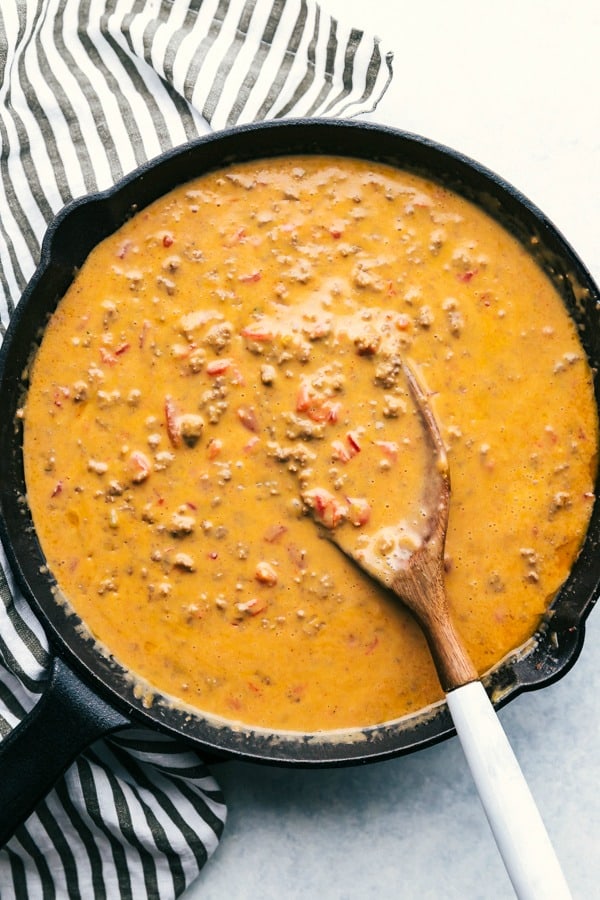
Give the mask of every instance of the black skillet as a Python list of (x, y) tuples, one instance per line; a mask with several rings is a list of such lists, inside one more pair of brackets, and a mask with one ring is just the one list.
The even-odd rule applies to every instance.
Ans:
[[(599, 292), (579, 258), (543, 213), (495, 175), (460, 154), (421, 138), (366, 123), (309, 120), (246, 126), (200, 140), (170, 152), (141, 167), (111, 190), (72, 202), (52, 223), (43, 242), (41, 261), (14, 314), (0, 353), (0, 532), (7, 555), (19, 585), (47, 631), (53, 661), (45, 692), (31, 714), (0, 745), (0, 844), (6, 841), (75, 757), (98, 737), (132, 724), (149, 726), (190, 742), (208, 758), (237, 758), (267, 763), (304, 766), (337, 766), (380, 760), (419, 749), (454, 734), (445, 703), (404, 719), (363, 730), (320, 734), (285, 733), (243, 728), (173, 707), (165, 697), (148, 708), (135, 695), (128, 674), (82, 633), (80, 620), (55, 601), (52, 576), (47, 571), (26, 501), (20, 423), (16, 414), (27, 389), (27, 366), (46, 322), (91, 249), (137, 211), (182, 182), (231, 162), (292, 153), (338, 154), (382, 161), (433, 179), (472, 200), (511, 231), (554, 281), (576, 326), (594, 372), (596, 397), (600, 359)], [(585, 620), (599, 595), (600, 565), (597, 546), (600, 535), (600, 511), (596, 502), (583, 548), (571, 573), (527, 647), (502, 662), (484, 681), (497, 708), (524, 691), (539, 688), (561, 677), (577, 659), (583, 643)]]

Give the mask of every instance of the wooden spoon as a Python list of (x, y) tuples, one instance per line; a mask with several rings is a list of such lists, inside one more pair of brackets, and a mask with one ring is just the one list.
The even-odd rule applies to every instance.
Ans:
[(450, 477), (447, 456), (438, 425), (425, 392), (411, 368), (404, 364), (406, 379), (424, 425), (424, 432), (430, 452), (423, 502), (425, 517), (421, 545), (407, 554), (392, 552), (387, 557), (373, 551), (370, 546), (358, 548), (345, 538), (345, 529), (327, 530), (327, 537), (371, 576), (395, 593), (420, 622), (427, 639), (448, 706), (489, 822), (517, 896), (523, 900), (561, 900), (571, 895), (534, 800), (494, 709), (451, 619), (444, 584), (444, 550), (450, 502)]

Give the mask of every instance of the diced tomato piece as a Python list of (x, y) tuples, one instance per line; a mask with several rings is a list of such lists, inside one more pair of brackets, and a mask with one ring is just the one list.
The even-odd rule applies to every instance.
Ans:
[(293, 543), (287, 544), (287, 550), (289, 558), (293, 565), (302, 571), (307, 568), (306, 551)]
[[(236, 245), (245, 243), (247, 238), (247, 233), (245, 227), (239, 227), (234, 231), (223, 237), (223, 246), (229, 248), (235, 247)], [(231, 202), (235, 202), (233, 199)]]
[(341, 462), (345, 463), (349, 461), (352, 457), (350, 450), (341, 440), (336, 440), (331, 443), (333, 454), (333, 456)]
[(230, 379), (230, 384), (241, 385), (245, 385), (245, 379), (241, 371), (237, 365), (232, 365), (232, 369)]
[(146, 480), (150, 474), (152, 469), (151, 462), (145, 454), (139, 451), (135, 451), (130, 454), (129, 462), (130, 468), (132, 472), (131, 479), (134, 483), (138, 484)]
[(269, 563), (265, 561), (261, 561), (257, 563), (255, 574), (255, 579), (260, 582), (269, 586), (273, 586), (277, 583), (278, 577), (275, 568)]
[(223, 444), (222, 440), (216, 438), (212, 438), (209, 442), (207, 446), (207, 452), (208, 458), (212, 460), (218, 456), (222, 450)]
[(61, 409), (64, 399), (68, 398), (70, 394), (69, 388), (64, 386), (59, 386), (54, 390), (53, 397), (53, 401), (54, 405)]
[(477, 270), (467, 270), (469, 271), (462, 272), (457, 274), (458, 280), (464, 283), (468, 283), (477, 273)]
[(132, 245), (132, 241), (128, 239), (121, 243), (117, 251), (117, 257), (121, 259), (125, 258), (129, 250)]
[(263, 536), (265, 541), (272, 543), (278, 541), (281, 536), (287, 532), (287, 527), (281, 523), (275, 523), (269, 527)]
[(237, 609), (241, 612), (247, 613), (249, 615), (254, 616), (266, 610), (268, 604), (266, 598), (252, 598), (247, 601), (238, 603), (236, 605)]
[(327, 414), (325, 421), (333, 423), (337, 422), (339, 417), (340, 412), (342, 408), (342, 404), (339, 402), (329, 401), (324, 402), (324, 407)]
[(299, 412), (305, 412), (312, 421), (319, 422), (328, 422), (333, 423), (337, 421), (342, 407), (342, 403), (326, 398), (319, 397), (312, 392), (307, 382), (303, 381), (298, 391), (296, 403), (296, 410)]
[(298, 391), (296, 403), (296, 409), (299, 413), (307, 410), (311, 404), (312, 400), (312, 395), (306, 381), (302, 381)]
[(359, 442), (359, 436), (357, 432), (348, 432), (345, 443), (340, 440), (336, 440), (332, 442), (332, 448), (334, 456), (342, 462), (345, 463), (349, 461), (361, 451), (361, 446)]
[(239, 276), (238, 280), (243, 283), (256, 283), (261, 279), (262, 275), (261, 271), (258, 270), (251, 273), (244, 274)]
[(346, 519), (348, 515), (348, 507), (343, 503), (339, 501), (337, 497), (325, 489), (320, 488), (317, 488), (306, 491), (303, 495), (303, 499), (314, 512), (317, 519), (326, 527), (330, 529), (334, 529)]
[(395, 462), (397, 459), (399, 451), (399, 446), (396, 442), (392, 441), (385, 441), (376, 441), (375, 443), (383, 452), (389, 459)]
[(130, 348), (130, 344), (128, 342), (124, 342), (112, 351), (111, 351), (104, 347), (100, 347), (100, 355), (102, 360), (105, 364), (112, 365), (116, 364), (120, 356)]
[(171, 444), (175, 447), (180, 446), (182, 437), (178, 413), (176, 406), (171, 397), (167, 396), (165, 400), (165, 413), (167, 432)]
[(206, 371), (209, 376), (215, 377), (225, 373), (229, 369), (232, 364), (232, 360), (228, 358), (214, 360), (208, 363), (206, 367)]
[(259, 426), (258, 419), (254, 407), (240, 406), (237, 411), (237, 414), (240, 421), (245, 428), (254, 433), (258, 432)]
[(376, 635), (367, 645), (365, 649), (366, 655), (370, 655), (374, 651), (377, 646), (379, 642), (379, 639)]
[(100, 347), (100, 355), (103, 363), (110, 365), (114, 365), (118, 360), (117, 356), (113, 353), (104, 347)]
[(138, 339), (138, 345), (140, 349), (144, 347), (145, 342), (147, 334), (151, 326), (151, 324), (148, 320), (144, 320), (141, 327)]
[(361, 451), (361, 447), (359, 441), (359, 436), (356, 431), (352, 431), (347, 434), (346, 438), (350, 448), (351, 454), (355, 455)]
[(273, 340), (274, 336), (273, 332), (268, 330), (263, 325), (262, 328), (259, 322), (257, 324), (245, 327), (241, 332), (242, 336), (251, 340), (262, 342), (268, 342)]

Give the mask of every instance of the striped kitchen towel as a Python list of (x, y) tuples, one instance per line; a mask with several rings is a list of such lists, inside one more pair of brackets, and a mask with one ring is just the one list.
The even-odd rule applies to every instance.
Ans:
[[(336, 20), (312, 0), (2, 0), (0, 11), (0, 338), (4, 335), (11, 314), (38, 262), (41, 241), (50, 220), (71, 198), (108, 187), (145, 160), (213, 129), (251, 120), (300, 115), (356, 115), (373, 109), (389, 84), (392, 59), (376, 38)], [(49, 796), (0, 852), (0, 896), (4, 898), (166, 898), (181, 895), (218, 844), (227, 811), (217, 784), (197, 754), (163, 736), (137, 729), (97, 743), (77, 760)], [(48, 660), (46, 637), (18, 590), (0, 550), (0, 738), (6, 735), (33, 706), (43, 690)]]

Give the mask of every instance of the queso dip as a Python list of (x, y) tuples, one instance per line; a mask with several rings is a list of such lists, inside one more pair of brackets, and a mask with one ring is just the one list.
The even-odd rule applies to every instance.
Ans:
[(424, 637), (402, 605), (355, 567), (322, 533), (345, 528), (359, 541), (375, 533), (385, 554), (388, 526), (400, 527), (407, 547), (419, 540), (420, 500), (426, 464), (421, 424), (401, 369), (408, 362), (427, 389), (448, 452), (452, 492), (446, 551), (446, 584), (453, 618), (480, 674), (531, 637), (576, 557), (591, 513), (596, 461), (597, 425), (591, 374), (572, 322), (553, 286), (521, 245), (477, 208), (437, 184), (394, 169), (358, 160), (309, 156), (263, 160), (216, 171), (176, 189), (136, 215), (90, 254), (49, 322), (34, 362), (24, 414), (27, 493), (41, 545), (61, 592), (101, 646), (152, 690), (224, 719), (267, 728), (315, 731), (373, 725), (419, 711), (442, 697)]

